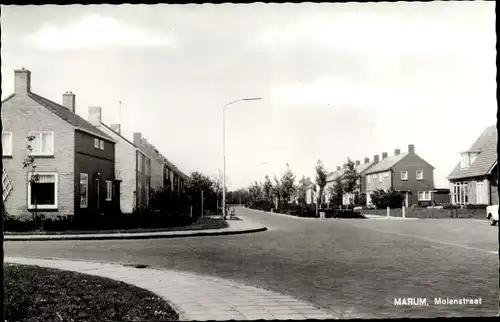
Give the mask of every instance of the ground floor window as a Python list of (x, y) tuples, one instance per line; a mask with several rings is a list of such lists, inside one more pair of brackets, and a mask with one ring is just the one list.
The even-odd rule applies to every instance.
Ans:
[(452, 203), (458, 205), (464, 205), (468, 204), (468, 183), (466, 182), (457, 182), (453, 184), (452, 199)]
[(88, 206), (88, 174), (86, 173), (80, 173), (80, 208), (87, 208)]
[(487, 204), (487, 202), (486, 197), (487, 199), (486, 191), (486, 187), (483, 180), (482, 182), (476, 182), (476, 203), (479, 204)]
[(431, 192), (429, 191), (419, 191), (418, 194), (418, 200), (421, 201), (431, 201)]
[(106, 201), (110, 201), (112, 200), (113, 188), (112, 181), (107, 180), (106, 183)]
[(57, 209), (58, 205), (58, 174), (56, 173), (34, 172), (28, 174), (28, 209), (35, 209), (35, 205), (37, 209)]

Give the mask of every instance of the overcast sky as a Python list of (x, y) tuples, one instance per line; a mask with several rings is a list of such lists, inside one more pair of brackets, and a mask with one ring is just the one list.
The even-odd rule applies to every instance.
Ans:
[[(459, 159), (459, 152), (468, 148), (485, 128), (496, 123), (496, 63), (495, 2), (399, 2), (395, 3), (295, 4), (198, 5), (110, 6), (2, 6), (2, 99), (13, 92), (14, 69), (23, 67), (32, 71), (32, 91), (60, 103), (64, 91), (76, 93), (76, 112), (87, 119), (89, 106), (102, 106), (104, 123), (122, 123), (123, 134), (131, 139), (133, 132), (140, 132), (184, 172), (200, 171), (213, 176), (222, 168), (222, 106), (230, 101), (246, 97), (263, 97), (260, 101), (240, 102), (227, 109), (227, 147), (226, 168), (230, 189), (245, 186), (252, 180), (263, 180), (265, 173), (281, 175), (287, 162), (297, 175), (314, 176), (314, 164), (320, 158), (328, 170), (333, 170), (349, 158), (357, 160), (386, 152), (393, 156), (395, 147), (407, 151), (407, 144), (415, 144), (417, 153), (435, 167), (435, 183), (437, 187), (447, 186), (446, 178)], [(118, 100), (123, 101), (120, 118)]]

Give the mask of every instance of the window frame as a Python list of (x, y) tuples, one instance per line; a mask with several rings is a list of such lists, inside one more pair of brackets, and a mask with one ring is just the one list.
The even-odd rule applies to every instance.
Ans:
[(27, 194), (27, 207), (30, 211), (31, 210), (35, 209), (35, 206), (31, 204), (31, 187), (30, 180), (33, 175), (50, 175), (54, 176), (54, 204), (52, 205), (37, 205), (37, 210), (57, 210), (58, 208), (58, 173), (56, 172), (43, 172), (37, 171), (35, 172), (28, 172), (27, 183), (28, 187)]
[[(13, 135), (12, 131), (2, 131), (2, 157), (12, 157), (12, 145)], [(10, 154), (5, 154), (6, 150), (5, 149), (5, 145), (3, 144), (3, 140), (4, 134), (8, 134), (9, 136), (8, 145), (10, 150)]]
[(486, 192), (485, 190), (485, 186), (484, 181), (476, 181), (476, 187), (475, 191), (476, 195), (476, 204), (485, 204), (484, 200), (483, 199), (484, 192)]
[[(431, 191), (418, 191), (418, 201), (430, 201), (432, 200)], [(421, 198), (421, 193), (423, 196), (423, 198)]]
[(106, 180), (106, 201), (112, 201), (113, 191), (113, 185), (111, 180)]
[(99, 149), (100, 144), (99, 141), (101, 141), (97, 138), (94, 138), (94, 148)]
[(383, 181), (383, 175), (381, 172), (378, 176), (379, 183), (382, 183)]
[(400, 174), (400, 179), (403, 181), (408, 181), (408, 171), (406, 170), (402, 170)]
[[(37, 157), (38, 156), (54, 156), (55, 146), (55, 138), (54, 131), (29, 131), (27, 136), (35, 136), (39, 135), (40, 137), (40, 152), (34, 151), (31, 152), (31, 156)], [(52, 152), (44, 153), (43, 150), (43, 134), (51, 134), (51, 144)]]
[(367, 175), (367, 184), (371, 184), (371, 180), (370, 177), (371, 179), (370, 175)]
[[(416, 170), (416, 180), (423, 180), (424, 176), (424, 174), (423, 170)], [(417, 174), (421, 173), (421, 174), (420, 178), (419, 175)]]
[(100, 150), (104, 150), (104, 140), (99, 140), (99, 148)]
[(86, 195), (85, 205), (82, 205), (81, 200), (80, 198), (80, 207), (81, 209), (85, 209), (88, 208), (89, 195), (88, 194), (89, 182), (88, 177), (89, 179), (88, 173), (80, 173), (80, 197), (81, 195), (81, 189), (82, 181), (82, 177), (85, 177), (85, 197)]

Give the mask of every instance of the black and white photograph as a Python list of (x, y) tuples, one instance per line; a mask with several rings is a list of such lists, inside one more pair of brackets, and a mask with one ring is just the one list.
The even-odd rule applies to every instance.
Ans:
[(1, 199), (0, 242), (1, 274), (0, 301), (3, 321), (182, 321), (374, 319), (464, 317), (495, 317), (500, 315), (499, 264), (497, 47), (495, 1), (214, 3), (141, 4), (1, 5)]

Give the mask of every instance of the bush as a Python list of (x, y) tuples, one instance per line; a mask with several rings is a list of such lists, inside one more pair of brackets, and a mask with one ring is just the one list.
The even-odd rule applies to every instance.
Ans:
[(442, 205), (443, 207), (443, 209), (457, 209), (460, 207), (451, 203), (446, 203)]
[(489, 206), (486, 204), (470, 204), (465, 206), (465, 209), (485, 209)]
[(250, 208), (265, 211), (271, 211), (272, 208), (274, 208), (274, 205), (272, 201), (264, 199), (258, 199), (260, 200), (251, 201), (250, 204)]
[(69, 230), (73, 229), (73, 216), (67, 215), (69, 216), (60, 216), (60, 215), (55, 218), (57, 219), (48, 218), (44, 220), (42, 226), (44, 231), (62, 231)]
[(339, 218), (358, 219), (365, 219), (365, 217), (363, 216), (358, 212), (350, 210), (329, 210), (325, 212), (325, 217), (328, 218)]
[(388, 207), (392, 209), (401, 208), (405, 200), (405, 196), (400, 192), (390, 189), (389, 191), (385, 191), (381, 189), (371, 192), (371, 198), (373, 203), (377, 209), (384, 209)]

